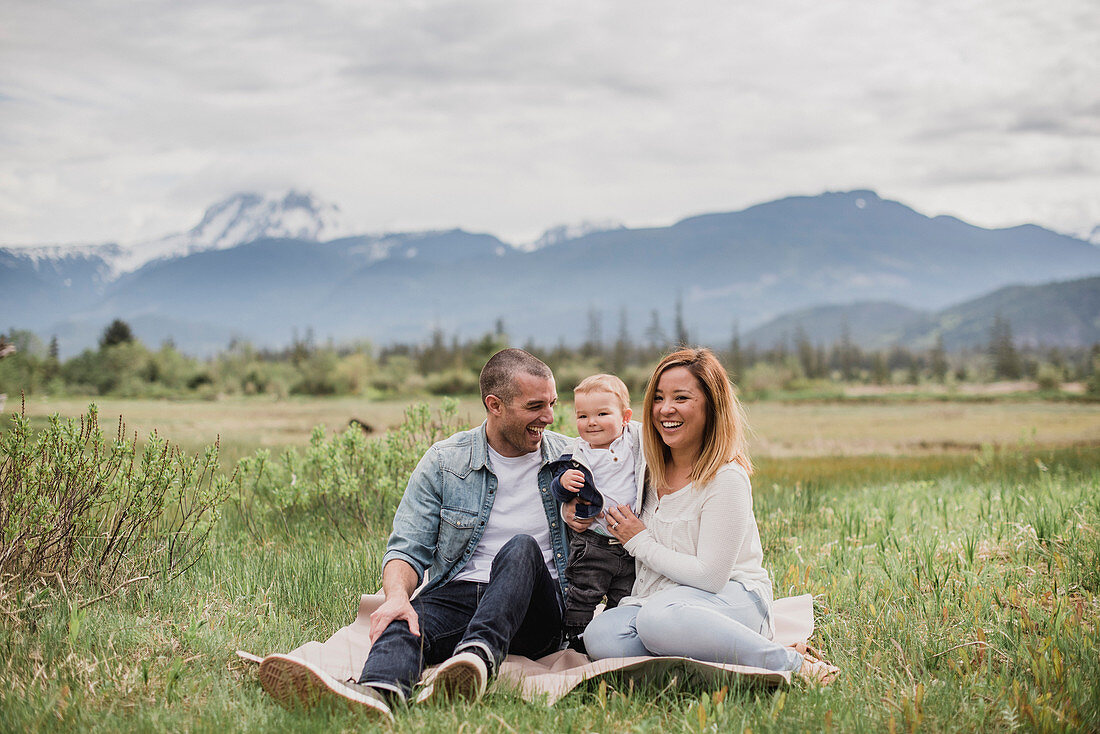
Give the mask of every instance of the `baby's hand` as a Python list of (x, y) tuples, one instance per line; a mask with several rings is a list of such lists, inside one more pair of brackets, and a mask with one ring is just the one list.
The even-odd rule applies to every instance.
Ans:
[(560, 478), (561, 485), (568, 490), (574, 492), (578, 492), (584, 483), (584, 474), (580, 470), (574, 469), (570, 469), (563, 473)]

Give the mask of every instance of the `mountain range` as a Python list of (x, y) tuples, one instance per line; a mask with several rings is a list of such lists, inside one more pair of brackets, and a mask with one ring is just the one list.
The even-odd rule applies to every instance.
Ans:
[[(481, 335), (500, 318), (515, 341), (547, 345), (582, 342), (598, 325), (605, 339), (615, 338), (622, 326), (639, 342), (657, 319), (667, 334), (678, 309), (694, 341), (726, 344), (736, 326), (745, 336), (786, 314), (824, 308), (803, 327), (814, 340), (823, 337), (828, 314), (841, 314), (856, 341), (894, 339), (919, 343), (952, 324), (961, 346), (985, 332), (958, 326), (950, 310), (981, 296), (1016, 326), (1013, 305), (1040, 292), (1004, 288), (1073, 280), (1077, 299), (1065, 312), (1097, 324), (1097, 280), (1080, 278), (1100, 273), (1100, 247), (1032, 225), (987, 230), (947, 216), (931, 217), (865, 190), (780, 199), (735, 212), (696, 215), (666, 227), (629, 228), (614, 224), (553, 228), (533, 244), (512, 245), (488, 234), (459, 230), (345, 236), (337, 208), (295, 191), (274, 197), (243, 193), (213, 206), (191, 231), (128, 247), (117, 245), (0, 249), (1, 324), (57, 336), (64, 355), (92, 345), (108, 321), (123, 317), (148, 344), (170, 338), (182, 349), (203, 355), (225, 347), (232, 337), (266, 346), (280, 346), (309, 328), (319, 339), (418, 342), (436, 328), (465, 339)], [(1090, 330), (1048, 328), (1037, 331), (1066, 344), (1091, 343)]]
[(795, 311), (771, 320), (741, 335), (742, 344), (764, 348), (792, 344), (801, 333), (815, 343), (830, 344), (839, 341), (846, 329), (851, 339), (866, 348), (879, 349), (897, 345), (918, 349), (931, 348), (939, 335), (948, 351), (983, 345), (989, 341), (991, 326), (998, 316), (1011, 323), (1014, 341), (1021, 346), (1081, 346), (1100, 343), (1100, 275), (1088, 278), (1032, 286), (1012, 285), (938, 311), (925, 311), (890, 302), (869, 302), (822, 306)]

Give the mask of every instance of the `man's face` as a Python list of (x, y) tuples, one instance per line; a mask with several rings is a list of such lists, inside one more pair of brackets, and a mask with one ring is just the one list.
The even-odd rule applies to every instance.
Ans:
[(486, 401), (489, 409), (487, 430), (491, 446), (503, 456), (514, 457), (524, 455), (539, 450), (543, 430), (554, 421), (553, 409), (557, 401), (555, 383), (552, 378), (547, 379), (520, 372), (514, 377), (515, 395), (507, 404), (500, 400)]

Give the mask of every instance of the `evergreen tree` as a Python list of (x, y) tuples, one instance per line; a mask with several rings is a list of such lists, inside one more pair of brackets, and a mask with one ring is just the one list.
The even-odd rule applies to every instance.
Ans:
[(587, 316), (587, 327), (586, 338), (581, 350), (583, 355), (587, 358), (597, 357), (602, 354), (603, 346), (602, 323), (602, 312), (594, 306), (589, 308)]
[(683, 348), (689, 346), (690, 340), (684, 320), (683, 315), (683, 309), (682, 296), (678, 293), (676, 297), (674, 326), (675, 342), (677, 348)]
[(425, 375), (443, 371), (450, 365), (451, 361), (442, 328), (437, 325), (432, 331), (430, 344), (419, 354), (418, 363), (420, 373)]
[(851, 339), (850, 328), (846, 319), (845, 319), (841, 327), (841, 332), (839, 345), (837, 349), (838, 363), (842, 378), (846, 382), (853, 380), (855, 376), (858, 363), (857, 354)]
[(872, 379), (875, 384), (880, 385), (885, 385), (890, 383), (890, 372), (887, 360), (884, 354), (880, 351), (875, 353), (872, 359)]
[(134, 342), (134, 337), (131, 328), (126, 322), (120, 319), (114, 319), (106, 328), (102, 334), (99, 343), (100, 349), (120, 344)]
[(995, 377), (1012, 380), (1021, 378), (1022, 373), (1022, 365), (1020, 357), (1015, 347), (1010, 322), (997, 313), (990, 331), (990, 341), (988, 350), (992, 363)]
[(43, 371), (43, 375), (46, 380), (52, 379), (58, 375), (60, 371), (59, 348), (59, 343), (55, 334), (50, 340), (47, 353), (47, 357), (42, 367)]
[(1100, 344), (1092, 346), (1090, 364), (1091, 372), (1087, 381), (1087, 393), (1091, 396), (1100, 397)]
[(667, 337), (660, 323), (660, 318), (658, 310), (652, 309), (650, 323), (646, 329), (645, 334), (648, 344), (652, 351), (659, 352), (664, 351), (668, 345)]
[(628, 316), (626, 307), (625, 306), (620, 309), (618, 333), (614, 346), (612, 358), (612, 372), (619, 376), (624, 371), (628, 363), (630, 355), (630, 348), (628, 324)]
[(945, 382), (949, 367), (944, 346), (943, 338), (941, 333), (937, 333), (936, 340), (929, 356), (930, 360), (930, 368), (933, 376), (936, 381), (941, 383)]
[(728, 362), (727, 366), (732, 380), (739, 380), (744, 373), (744, 357), (739, 332), (739, 322), (735, 320), (733, 326), (733, 331), (731, 339)]

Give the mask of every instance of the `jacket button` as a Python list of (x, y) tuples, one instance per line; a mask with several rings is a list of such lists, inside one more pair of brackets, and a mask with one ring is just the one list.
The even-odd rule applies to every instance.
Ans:
[(555, 522), (554, 521), (551, 525), (552, 528), (556, 528), (557, 527), (557, 523)]

